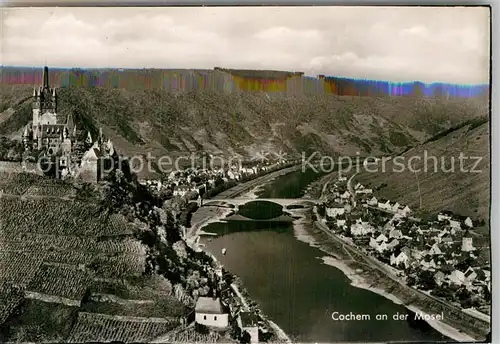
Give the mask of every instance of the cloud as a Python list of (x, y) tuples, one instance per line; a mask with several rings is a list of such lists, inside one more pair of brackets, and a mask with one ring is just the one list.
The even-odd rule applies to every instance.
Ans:
[(426, 82), (485, 83), (489, 81), (489, 13), (486, 8), (444, 7), (435, 8), (423, 7), (266, 7), (177, 7), (173, 8), (7, 8), (3, 12), (2, 64), (7, 65), (50, 65), (63, 67), (186, 68), (212, 68), (216, 66), (247, 69), (253, 68), (303, 71), (313, 75), (321, 74), (360, 78), (405, 81), (421, 80)]

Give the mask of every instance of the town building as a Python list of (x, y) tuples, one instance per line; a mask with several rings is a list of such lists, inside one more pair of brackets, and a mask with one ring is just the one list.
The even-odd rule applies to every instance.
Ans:
[(335, 202), (326, 207), (326, 215), (333, 218), (344, 214), (346, 210), (344, 206), (338, 203)]
[(464, 237), (463, 236), (462, 241), (461, 251), (465, 252), (469, 252), (475, 250), (475, 249), (472, 244), (472, 238), (470, 237)]
[(405, 252), (401, 251), (396, 257), (394, 253), (391, 254), (390, 261), (390, 265), (396, 266), (397, 267), (402, 264), (403, 266), (404, 264), (405, 268), (409, 266), (409, 258), (407, 254)]

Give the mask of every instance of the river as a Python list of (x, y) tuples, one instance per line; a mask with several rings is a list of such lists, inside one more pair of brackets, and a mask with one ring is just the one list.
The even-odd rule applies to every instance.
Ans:
[[(216, 222), (203, 227), (205, 231), (219, 234), (213, 239), (202, 238), (202, 242), (206, 244), (206, 250), (214, 254), (228, 270), (240, 276), (251, 297), (258, 302), (263, 312), (286, 332), (296, 342), (373, 342), (406, 341), (428, 342), (435, 341), (451, 341), (424, 322), (416, 324), (403, 320), (393, 320), (394, 316), (399, 314), (403, 317), (408, 312), (405, 308), (376, 293), (352, 286), (350, 280), (338, 269), (324, 263), (325, 253), (308, 243), (306, 224), (297, 222), (292, 224), (256, 222)], [(278, 178), (263, 187), (258, 196), (262, 198), (300, 198), (306, 186), (319, 176), (311, 171), (303, 172), (297, 171)], [(250, 205), (243, 209), (245, 216), (252, 217), (252, 211), (260, 213), (253, 216), (262, 218), (261, 207)], [(364, 319), (343, 321), (331, 319), (352, 314), (359, 314)], [(387, 315), (387, 320), (377, 320), (377, 315)], [(221, 248), (227, 248), (227, 255), (222, 255)]]

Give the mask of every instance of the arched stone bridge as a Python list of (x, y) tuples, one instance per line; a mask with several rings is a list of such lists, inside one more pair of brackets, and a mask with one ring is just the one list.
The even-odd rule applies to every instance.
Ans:
[(291, 199), (283, 198), (258, 198), (254, 199), (248, 198), (229, 198), (225, 199), (211, 199), (203, 201), (203, 206), (215, 206), (226, 207), (229, 205), (233, 205), (236, 211), (240, 206), (250, 202), (266, 201), (278, 204), (282, 206), (286, 209), (289, 206), (301, 205), (302, 206), (311, 207), (324, 201), (317, 199), (313, 199), (295, 198)]

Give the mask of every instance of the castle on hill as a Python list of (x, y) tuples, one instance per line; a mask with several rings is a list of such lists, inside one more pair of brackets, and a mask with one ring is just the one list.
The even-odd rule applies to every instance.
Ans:
[(87, 131), (85, 141), (78, 140), (79, 137), (77, 127), (72, 115), (62, 116), (57, 113), (57, 96), (56, 89), (49, 86), (49, 69), (45, 65), (43, 73), (43, 84), (33, 90), (33, 101), (32, 120), (25, 127), (22, 138), (26, 152), (38, 152), (38, 156), (44, 157), (57, 177), (62, 178), (69, 176), (88, 182), (98, 182), (103, 176), (103, 170), (110, 170), (109, 166), (118, 157), (111, 140), (105, 140), (100, 128), (98, 138), (93, 140), (91, 134)]

